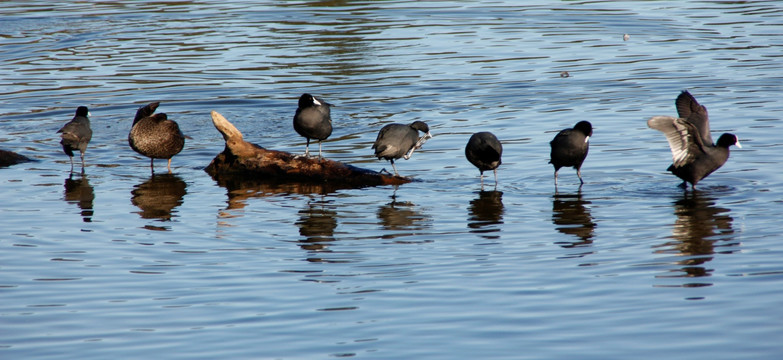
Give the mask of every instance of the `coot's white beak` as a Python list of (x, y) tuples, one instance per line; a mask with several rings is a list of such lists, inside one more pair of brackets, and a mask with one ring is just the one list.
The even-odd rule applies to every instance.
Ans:
[(316, 106), (320, 106), (321, 105), (321, 101), (320, 103), (317, 98), (313, 97), (313, 102)]
[(588, 143), (590, 136), (587, 136), (585, 140), (585, 143)]
[(740, 143), (738, 139), (735, 144), (738, 148), (742, 148), (741, 144)]

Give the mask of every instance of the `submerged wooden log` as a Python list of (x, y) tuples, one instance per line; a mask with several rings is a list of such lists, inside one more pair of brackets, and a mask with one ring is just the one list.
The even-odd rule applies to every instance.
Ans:
[(260, 146), (245, 141), (241, 132), (232, 124), (216, 111), (212, 111), (211, 115), (214, 126), (223, 135), (226, 145), (224, 151), (216, 156), (205, 170), (209, 174), (218, 181), (225, 181), (227, 177), (248, 177), (280, 181), (301, 181), (325, 183), (329, 183), (338, 187), (354, 187), (384, 185), (395, 185), (409, 183), (411, 179), (361, 168), (328, 159), (320, 159), (316, 157), (307, 157), (286, 152), (266, 149)]
[(33, 161), (25, 156), (24, 156), (11, 151), (4, 150), (0, 149), (0, 167), (5, 167), (25, 162)]

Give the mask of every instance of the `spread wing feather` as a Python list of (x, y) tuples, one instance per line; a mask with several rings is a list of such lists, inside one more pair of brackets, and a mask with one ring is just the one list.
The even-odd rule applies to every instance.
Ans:
[(668, 116), (656, 116), (649, 119), (647, 123), (650, 128), (663, 132), (667, 139), (672, 153), (674, 167), (680, 167), (692, 161), (698, 155), (704, 152), (702, 139), (696, 126), (688, 120), (680, 118), (676, 118)]
[(710, 134), (710, 128), (707, 110), (705, 106), (699, 104), (695, 98), (687, 91), (683, 91), (677, 98), (675, 102), (679, 118), (686, 119), (697, 127), (703, 143), (712, 145), (714, 143)]

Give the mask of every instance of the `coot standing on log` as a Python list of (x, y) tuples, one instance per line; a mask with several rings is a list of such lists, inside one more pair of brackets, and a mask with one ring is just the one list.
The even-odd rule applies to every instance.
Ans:
[(465, 154), (470, 163), (477, 167), (480, 172), (480, 180), (483, 188), (483, 172), (489, 170), (493, 170), (496, 187), (498, 183), (497, 178), (497, 167), (501, 164), (502, 146), (500, 142), (496, 136), (490, 132), (476, 132), (470, 138), (465, 149)]
[[(414, 150), (422, 146), (427, 139), (432, 137), (427, 124), (421, 121), (415, 121), (408, 125), (400, 124), (396, 123), (388, 124), (381, 128), (375, 141), (371, 148), (375, 150), (375, 156), (379, 159), (383, 158), (390, 161), (396, 176), (399, 176), (393, 161), (402, 157), (407, 160), (411, 157)], [(420, 131), (426, 134), (419, 139), (418, 133)]]
[(167, 169), (170, 173), (171, 158), (182, 150), (184, 146), (185, 137), (179, 128), (177, 123), (167, 119), (167, 115), (164, 113), (153, 114), (156, 109), (159, 105), (159, 102), (154, 102), (139, 108), (134, 119), (132, 128), (129, 134), (128, 140), (132, 149), (141, 154), (150, 158), (150, 167), (152, 172), (154, 172), (154, 159), (168, 159)]
[(589, 147), (589, 139), (592, 135), (592, 126), (590, 122), (586, 121), (580, 121), (574, 127), (561, 130), (550, 143), (551, 148), (550, 157), (550, 163), (555, 167), (554, 175), (555, 187), (558, 183), (558, 172), (561, 167), (573, 167), (577, 170), (577, 175), (580, 181), (580, 187), (584, 182), (581, 175), (581, 167), (588, 153)]
[(667, 116), (655, 116), (649, 119), (647, 123), (650, 128), (663, 132), (667, 139), (672, 153), (673, 163), (666, 169), (684, 181), (680, 187), (687, 188), (687, 183), (691, 183), (691, 188), (695, 190), (695, 185), (701, 180), (722, 166), (729, 159), (729, 146), (734, 145), (741, 148), (738, 138), (734, 134), (726, 133), (722, 134), (718, 140), (717, 144), (713, 144), (710, 131), (707, 109), (698, 103), (694, 97), (687, 91), (682, 91), (675, 102), (679, 118)]
[(64, 125), (57, 133), (61, 133), (61, 144), (65, 153), (69, 156), (71, 164), (71, 172), (73, 172), (73, 162), (74, 150), (79, 150), (82, 164), (82, 173), (84, 173), (85, 161), (84, 156), (87, 146), (91, 139), (92, 133), (90, 126), (89, 116), (90, 116), (87, 106), (79, 106), (76, 110), (75, 115), (72, 120)]
[(321, 147), (321, 141), (327, 139), (331, 134), (333, 129), (330, 114), (330, 104), (321, 99), (306, 93), (301, 95), (298, 102), (298, 107), (294, 115), (293, 124), (295, 131), (301, 136), (306, 138), (306, 149), (305, 156), (309, 156), (309, 143), (311, 139), (317, 140), (319, 145), (319, 158), (322, 158)]

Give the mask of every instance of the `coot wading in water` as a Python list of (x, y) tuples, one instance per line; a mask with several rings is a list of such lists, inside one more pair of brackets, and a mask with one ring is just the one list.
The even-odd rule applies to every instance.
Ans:
[(554, 178), (556, 188), (558, 184), (558, 172), (561, 167), (572, 167), (576, 169), (578, 177), (580, 181), (580, 188), (584, 183), (581, 174), (581, 167), (588, 153), (589, 147), (589, 139), (592, 135), (592, 126), (590, 122), (586, 121), (580, 121), (574, 127), (561, 130), (550, 143), (551, 148), (550, 157), (550, 162), (554, 167)]
[[(375, 156), (379, 159), (383, 158), (390, 161), (394, 171), (395, 176), (399, 176), (394, 163), (395, 159), (403, 158), (406, 160), (410, 158), (415, 150), (421, 147), (427, 140), (432, 137), (427, 124), (421, 121), (415, 121), (408, 125), (400, 124), (396, 123), (388, 124), (381, 128), (375, 141), (371, 148), (374, 149)], [(419, 139), (418, 133), (420, 131), (426, 134)]]
[(73, 162), (74, 150), (79, 150), (82, 164), (82, 173), (84, 173), (85, 161), (84, 156), (87, 146), (91, 139), (92, 133), (90, 126), (89, 116), (90, 116), (87, 106), (79, 106), (76, 110), (75, 115), (72, 120), (65, 124), (57, 133), (61, 133), (61, 143), (64, 153), (69, 156), (71, 165), (71, 172), (73, 172)]
[(500, 142), (496, 136), (490, 132), (477, 132), (472, 135), (466, 145), (465, 151), (465, 155), (469, 162), (479, 169), (480, 173), (480, 182), (483, 189), (483, 172), (489, 170), (493, 170), (495, 181), (495, 187), (498, 183), (497, 176), (497, 167), (501, 164), (502, 146)]
[(153, 114), (159, 105), (159, 102), (154, 102), (138, 108), (128, 139), (130, 147), (135, 151), (150, 158), (150, 168), (154, 174), (154, 159), (168, 159), (167, 169), (170, 174), (171, 171), (171, 161), (172, 157), (180, 152), (184, 148), (185, 137), (179, 128), (177, 123), (167, 119), (167, 115), (164, 113)]
[(321, 142), (326, 139), (331, 135), (333, 129), (330, 114), (330, 108), (332, 105), (310, 94), (305, 93), (298, 99), (298, 107), (295, 113), (293, 121), (293, 126), (296, 132), (301, 136), (306, 138), (306, 150), (304, 156), (309, 156), (309, 144), (311, 139), (318, 141), (319, 147), (319, 158), (322, 158), (322, 153)]
[(666, 169), (684, 181), (680, 187), (686, 188), (689, 182), (694, 190), (697, 183), (722, 166), (729, 159), (729, 146), (734, 145), (741, 148), (738, 138), (734, 134), (724, 133), (719, 138), (717, 144), (713, 144), (711, 136), (707, 109), (698, 103), (694, 97), (687, 91), (682, 91), (675, 102), (679, 117), (663, 116), (655, 116), (646, 121), (649, 127), (664, 133), (672, 153), (673, 163)]

